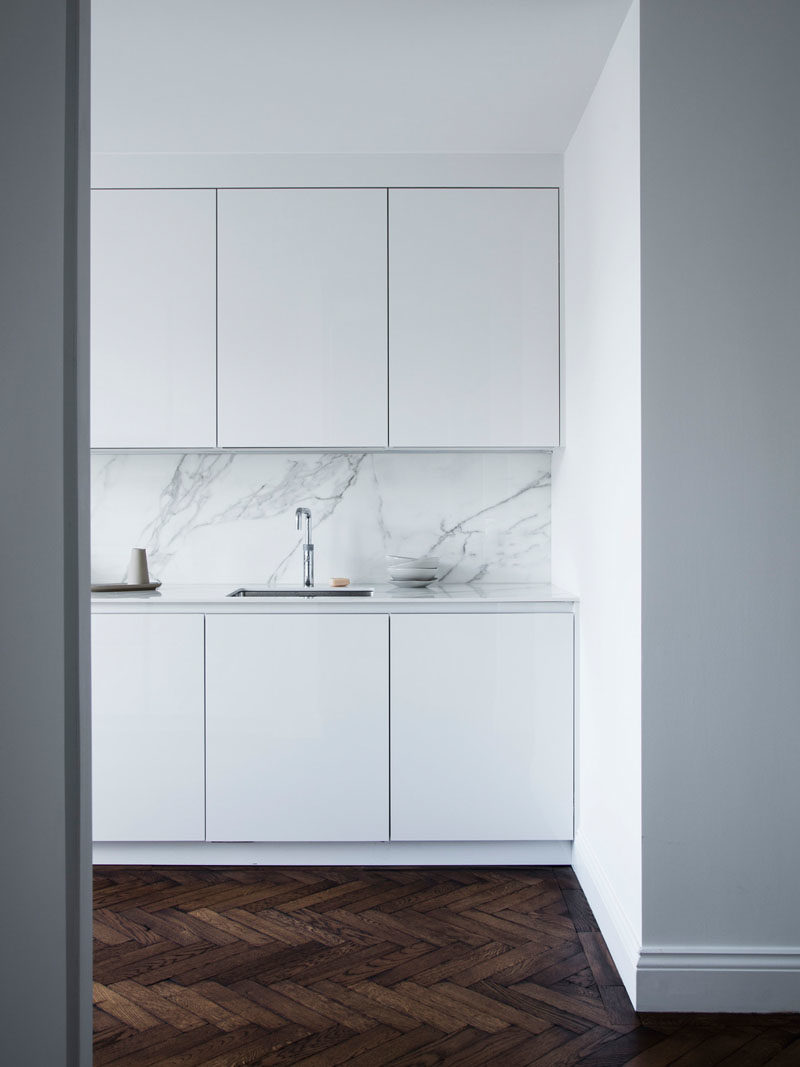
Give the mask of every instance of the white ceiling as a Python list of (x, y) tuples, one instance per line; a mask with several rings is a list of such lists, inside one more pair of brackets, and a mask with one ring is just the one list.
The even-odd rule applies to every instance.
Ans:
[(95, 152), (321, 153), (560, 153), (566, 148), (632, 0), (92, 0), (92, 139)]

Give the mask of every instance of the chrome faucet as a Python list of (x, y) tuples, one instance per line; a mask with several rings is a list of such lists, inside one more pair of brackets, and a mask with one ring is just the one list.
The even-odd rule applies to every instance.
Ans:
[(302, 528), (303, 519), (305, 519), (305, 542), (303, 546), (303, 587), (314, 587), (314, 546), (311, 540), (311, 531), (312, 521), (310, 509), (299, 506), (296, 510), (296, 525), (298, 530)]

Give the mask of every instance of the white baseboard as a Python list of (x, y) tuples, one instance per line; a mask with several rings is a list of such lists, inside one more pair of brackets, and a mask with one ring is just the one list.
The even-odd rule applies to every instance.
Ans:
[(240, 843), (192, 842), (128, 843), (96, 842), (93, 847), (94, 864), (199, 865), (261, 865), (314, 866), (318, 865), (369, 866), (441, 865), (504, 866), (570, 865), (572, 856), (572, 841), (546, 841), (542, 842), (389, 842), (367, 843)]
[(574, 842), (573, 867), (636, 1011), (649, 1012), (759, 1013), (800, 1011), (800, 947), (716, 946), (668, 946), (642, 945), (604, 869), (592, 847), (579, 831)]
[(590, 906), (631, 1001), (636, 1007), (637, 969), (641, 947), (639, 938), (594, 850), (583, 835), (577, 832), (573, 849), (573, 868)]
[(800, 1012), (800, 947), (774, 948), (752, 947), (667, 947), (645, 946), (640, 955), (637, 971), (637, 995), (635, 1003), (637, 1010), (656, 1012)]

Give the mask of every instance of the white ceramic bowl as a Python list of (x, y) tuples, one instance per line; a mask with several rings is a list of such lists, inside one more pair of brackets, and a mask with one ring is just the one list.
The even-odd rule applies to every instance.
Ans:
[(389, 567), (388, 572), (392, 580), (433, 580), (436, 576), (438, 568), (434, 567), (425, 568), (421, 567), (414, 568), (410, 567)]
[(407, 558), (392, 556), (386, 556), (387, 562), (391, 568), (429, 569), (438, 567), (439, 563), (439, 556), (430, 556), (415, 558)]
[(393, 584), (398, 587), (405, 588), (421, 588), (429, 586), (436, 579), (416, 580), (404, 580), (392, 579)]
[(387, 570), (391, 576), (401, 578), (409, 578), (411, 581), (415, 578), (432, 578), (438, 570), (438, 567), (423, 567), (419, 564), (415, 567), (388, 567)]

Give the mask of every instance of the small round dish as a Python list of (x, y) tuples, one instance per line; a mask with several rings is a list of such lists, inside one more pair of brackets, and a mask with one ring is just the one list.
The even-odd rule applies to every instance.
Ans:
[(388, 567), (388, 573), (393, 580), (432, 580), (436, 577), (438, 568), (434, 567), (426, 568), (406, 568)]
[(392, 583), (396, 586), (404, 588), (423, 588), (428, 586), (437, 579), (431, 578), (423, 580), (405, 580), (392, 578)]

